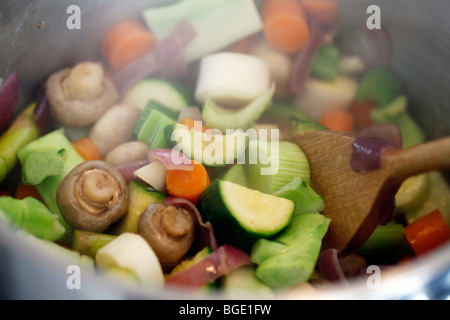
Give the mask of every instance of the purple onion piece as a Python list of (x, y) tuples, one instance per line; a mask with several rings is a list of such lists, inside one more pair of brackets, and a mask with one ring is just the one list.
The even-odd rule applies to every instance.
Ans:
[(33, 117), (40, 134), (40, 135), (44, 135), (52, 130), (51, 110), (49, 101), (47, 96), (46, 89), (45, 85), (43, 84), (39, 86), (36, 102), (36, 106), (33, 113)]
[(166, 204), (175, 206), (176, 207), (180, 207), (185, 209), (192, 214), (195, 222), (195, 236), (194, 245), (197, 251), (199, 251), (206, 247), (212, 248), (210, 249), (214, 251), (218, 248), (217, 242), (212, 225), (208, 222), (204, 222), (202, 217), (196, 206), (191, 202), (185, 199), (181, 198), (168, 197), (163, 200)]
[(350, 164), (353, 171), (361, 173), (367, 172), (373, 170), (379, 169), (382, 164), (382, 155), (384, 151), (390, 149), (394, 149), (394, 147), (389, 143), (385, 141), (378, 138), (361, 136), (356, 138), (352, 146), (353, 150), (351, 157)]
[(183, 153), (175, 149), (152, 149), (147, 152), (147, 161), (150, 163), (157, 161), (161, 162), (167, 170), (174, 170), (191, 171), (195, 170), (191, 160), (186, 157)]
[(370, 137), (377, 138), (381, 139), (391, 144), (394, 148), (398, 149), (402, 149), (403, 139), (401, 130), (398, 125), (391, 123), (383, 123), (381, 124), (376, 124), (365, 129), (360, 132), (360, 136)]
[(12, 119), (19, 96), (19, 81), (17, 73), (13, 73), (5, 79), (0, 88), (0, 133), (2, 133), (9, 125)]
[(303, 89), (306, 82), (310, 75), (312, 62), (318, 50), (325, 42), (326, 35), (324, 31), (320, 25), (312, 19), (310, 22), (310, 38), (308, 42), (301, 50), (294, 59), (291, 75), (290, 84), (289, 83), (291, 93), (296, 94), (300, 93)]
[(341, 267), (338, 257), (338, 253), (336, 249), (327, 249), (320, 254), (318, 260), (318, 265), (320, 272), (325, 279), (332, 282), (337, 282), (346, 283), (347, 279)]
[(394, 218), (396, 213), (396, 202), (394, 197), (392, 200), (387, 202), (386, 207), (384, 211), (384, 213), (381, 219), (380, 224), (382, 226), (384, 226), (390, 222), (393, 221)]
[(127, 184), (133, 181), (140, 180), (134, 176), (134, 172), (139, 169), (149, 164), (149, 162), (147, 161), (139, 161), (139, 162), (127, 164), (119, 166), (116, 167), (116, 171), (117, 169), (122, 175), (127, 183)]

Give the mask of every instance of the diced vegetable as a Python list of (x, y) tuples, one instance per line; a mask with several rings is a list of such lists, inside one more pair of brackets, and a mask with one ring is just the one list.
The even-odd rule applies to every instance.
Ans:
[[(257, 33), (262, 30), (262, 23), (254, 1), (250, 0), (217, 0), (213, 2), (206, 0), (199, 0), (195, 1), (183, 0), (171, 5), (157, 8), (150, 8), (143, 11), (143, 16), (147, 24), (158, 40), (167, 38), (181, 19), (187, 19), (192, 25), (196, 31), (196, 36), (192, 43), (186, 48), (186, 60), (190, 62), (194, 61), (208, 54), (225, 48), (237, 41)], [(239, 21), (239, 23), (229, 23), (232, 21)]]
[[(198, 103), (203, 104), (208, 98), (221, 105), (238, 108), (247, 105), (270, 90), (271, 82), (270, 71), (266, 62), (262, 59), (256, 56), (251, 55), (225, 52), (205, 56), (201, 62), (195, 96)], [(210, 128), (214, 126), (207, 123)]]
[(421, 175), (415, 176), (408, 179), (404, 182), (399, 190), (396, 195), (396, 206), (398, 211), (404, 213), (419, 207), (426, 201), (430, 193), (431, 187), (430, 176), (427, 174), (423, 174)]
[(277, 197), (254, 190), (226, 181), (217, 180), (200, 196), (198, 204), (199, 209), (206, 221), (210, 221), (215, 229), (215, 233), (219, 242), (226, 243), (248, 250), (255, 241), (261, 238), (269, 238), (275, 235), (287, 226), (291, 220), (294, 213), (295, 205), (293, 201)]
[(363, 103), (369, 101), (373, 101), (380, 107), (384, 107), (393, 101), (399, 94), (402, 86), (398, 78), (392, 72), (385, 68), (376, 68), (371, 71), (362, 79), (357, 92), (356, 91), (355, 99), (357, 103)]
[(315, 212), (319, 213), (323, 211), (325, 207), (325, 203), (323, 197), (316, 193), (313, 188), (299, 177), (296, 177), (292, 179), (293, 180), (275, 192), (274, 195), (280, 197), (285, 198), (291, 200), (295, 203), (295, 215), (299, 214)]
[(247, 187), (248, 185), (247, 179), (245, 173), (244, 166), (241, 164), (237, 164), (235, 165), (234, 165), (230, 168), (226, 170), (226, 172), (222, 175), (220, 179), (226, 181), (227, 181), (238, 184), (242, 186)]
[(320, 120), (320, 124), (325, 127), (331, 130), (345, 132), (352, 132), (354, 128), (355, 124), (355, 120), (353, 115), (351, 112), (344, 110), (334, 111), (329, 112), (322, 116)]
[(354, 101), (350, 106), (349, 110), (353, 115), (355, 122), (355, 128), (358, 130), (363, 130), (369, 128), (374, 125), (374, 120), (373, 122), (371, 111), (378, 107), (374, 102), (370, 101), (360, 104)]
[(134, 177), (138, 178), (146, 183), (156, 190), (163, 193), (167, 191), (166, 183), (166, 179), (168, 171), (161, 162), (155, 161), (151, 163), (142, 167), (134, 172)]
[(217, 129), (224, 133), (228, 130), (235, 130), (239, 129), (246, 130), (252, 127), (270, 105), (275, 92), (275, 85), (270, 89), (241, 109), (237, 110), (232, 110), (219, 106), (212, 99), (207, 98), (204, 106), (202, 115), (206, 125), (211, 128)]
[(417, 256), (421, 256), (442, 245), (446, 244), (450, 239), (450, 229), (439, 210), (436, 210), (431, 213), (417, 220), (404, 228), (404, 235)]
[(98, 267), (102, 269), (121, 268), (129, 269), (134, 272), (141, 282), (142, 285), (148, 286), (161, 287), (164, 283), (164, 277), (161, 266), (155, 254), (149, 244), (140, 235), (132, 233), (124, 233), (97, 251), (95, 260)]
[(0, 182), (4, 180), (9, 173), (14, 169), (18, 162), (17, 155), (20, 149), (26, 145), (39, 137), (39, 132), (32, 117), (32, 114), (36, 104), (32, 104), (23, 111), (13, 122), (6, 132), (4, 132), (0, 138)]
[(211, 248), (207, 247), (203, 249), (195, 255), (192, 259), (186, 260), (185, 260), (180, 263), (172, 270), (168, 276), (169, 277), (174, 275), (187, 269), (188, 269), (208, 256), (212, 253), (212, 252)]
[[(208, 130), (202, 133), (202, 129), (196, 131), (196, 128), (190, 129), (186, 126), (181, 124), (176, 124), (171, 134), (171, 141), (175, 143), (174, 149), (182, 152), (189, 158), (199, 162), (208, 167), (219, 167), (235, 163), (236, 160), (245, 155), (248, 144), (248, 135), (242, 130), (237, 130), (230, 134), (224, 135), (216, 130)], [(201, 122), (197, 122), (200, 126), (202, 128)]]
[(194, 167), (193, 171), (177, 170), (170, 170), (167, 175), (166, 182), (168, 193), (173, 196), (187, 199), (195, 204), (200, 194), (208, 188), (210, 184), (210, 179), (208, 173), (206, 169), (202, 164), (192, 160)]
[(287, 289), (308, 280), (313, 272), (319, 255), (323, 238), (327, 232), (330, 220), (321, 214), (315, 213), (308, 213), (306, 214), (296, 215), (286, 229), (272, 240), (259, 240), (254, 244), (251, 255), (252, 261), (258, 265), (255, 275), (267, 285), (275, 289)]
[(24, 183), (30, 185), (35, 186), (43, 182), (46, 178), (55, 176), (59, 175), (62, 171), (64, 167), (64, 150), (56, 154), (49, 152), (37, 152), (30, 154), (23, 164), (22, 167), (22, 179)]
[(251, 140), (248, 150), (249, 156), (245, 165), (245, 169), (250, 188), (266, 193), (272, 194), (284, 186), (296, 177), (301, 177), (303, 181), (310, 183), (310, 168), (308, 159), (301, 149), (296, 144), (286, 141), (281, 141), (278, 143), (268, 143), (263, 141)]
[(72, 249), (80, 253), (80, 254), (88, 256), (94, 259), (99, 249), (100, 249), (117, 238), (117, 236), (101, 233), (95, 233), (77, 230), (75, 230), (73, 234)]
[(309, 39), (310, 35), (310, 31), (305, 14), (299, 3), (293, 0), (267, 0), (264, 4), (263, 10), (264, 32), (266, 41), (277, 50), (287, 53), (294, 53), (302, 49)]
[(252, 266), (243, 266), (231, 272), (222, 279), (221, 284), (224, 296), (230, 299), (236, 300), (257, 299), (265, 300), (266, 299), (275, 299), (275, 292), (255, 276), (255, 268)]
[(142, 116), (136, 128), (136, 134), (138, 141), (140, 141), (148, 144), (150, 149), (168, 148), (169, 143), (166, 137), (166, 127), (173, 125), (177, 122), (176, 121), (160, 111), (156, 109), (151, 108), (146, 111)]
[(72, 144), (76, 151), (87, 161), (98, 160), (102, 160), (102, 156), (100, 152), (94, 143), (87, 137), (82, 137), (72, 142)]
[(159, 192), (149, 189), (139, 182), (133, 181), (128, 184), (129, 200), (129, 206), (127, 215), (120, 221), (113, 226), (112, 233), (116, 234), (120, 234), (128, 232), (131, 233), (138, 233), (138, 221), (140, 216), (145, 209), (150, 205), (156, 203), (162, 203), (165, 197), (165, 195)]
[(106, 59), (114, 70), (118, 70), (122, 69), (134, 61), (149, 53), (154, 46), (155, 42), (155, 39), (151, 33), (143, 26), (138, 22), (134, 20), (126, 20), (112, 27), (107, 33), (103, 39), (101, 48), (103, 57)]
[(247, 254), (236, 248), (226, 244), (215, 250), (207, 256), (189, 267), (166, 278), (166, 285), (173, 286), (182, 286), (192, 288), (198, 288), (206, 285), (240, 267), (251, 263), (250, 258)]
[(311, 78), (305, 83), (304, 91), (295, 98), (294, 103), (295, 107), (315, 121), (319, 121), (323, 115), (331, 111), (347, 110), (354, 99), (358, 86), (358, 82), (350, 77), (338, 76), (334, 82), (329, 82)]
[(58, 220), (58, 216), (50, 212), (42, 202), (34, 198), (30, 197), (21, 200), (10, 197), (0, 197), (0, 211), (3, 211), (7, 219), (11, 222), (13, 226), (30, 234), (41, 239), (52, 241), (58, 240), (65, 234), (65, 228)]
[(132, 105), (143, 112), (150, 100), (154, 100), (174, 111), (177, 112), (185, 108), (189, 105), (188, 101), (184, 93), (182, 88), (169, 81), (158, 79), (143, 79), (136, 84), (130, 89), (122, 100), (122, 103)]
[(308, 122), (313, 120), (313, 118), (298, 110), (291, 104), (285, 101), (274, 100), (271, 106), (267, 109), (263, 115), (268, 121), (292, 121), (290, 120)]
[(4, 82), (0, 83), (0, 135), (8, 127), (11, 120), (14, 114), (15, 109), (17, 102), (19, 98), (19, 79), (17, 73), (12, 73)]
[(358, 250), (357, 254), (362, 256), (370, 263), (375, 263), (394, 264), (398, 262), (400, 258), (410, 251), (407, 244), (403, 231), (404, 227), (400, 224), (394, 222), (390, 222), (384, 226), (378, 226), (364, 245)]
[(43, 201), (37, 190), (35, 186), (27, 185), (21, 181), (18, 185), (16, 191), (14, 195), (15, 198), (18, 199), (22, 200), (28, 197), (32, 197), (42, 202), (44, 202)]
[(328, 44), (320, 48), (315, 57), (312, 64), (311, 69), (312, 74), (322, 80), (332, 82), (336, 79), (339, 73), (340, 52), (338, 47), (334, 44)]
[(60, 222), (65, 226), (67, 231), (72, 230), (65, 221), (62, 216), (56, 201), (56, 196), (58, 187), (61, 182), (69, 172), (78, 165), (84, 161), (84, 160), (73, 147), (70, 141), (66, 137), (63, 129), (56, 130), (30, 143), (21, 149), (18, 154), (21, 163), (24, 164), (30, 155), (37, 152), (49, 152), (57, 155), (62, 150), (64, 150), (64, 167), (61, 173), (56, 176), (50, 177), (46, 179), (36, 187), (44, 202), (51, 212), (58, 214), (60, 217)]

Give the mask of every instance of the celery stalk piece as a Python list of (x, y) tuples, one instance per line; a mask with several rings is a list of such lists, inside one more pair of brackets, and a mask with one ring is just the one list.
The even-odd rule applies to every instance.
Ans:
[[(163, 39), (169, 36), (181, 19), (186, 19), (190, 22), (197, 33), (196, 37), (186, 49), (185, 55), (188, 62), (192, 62), (207, 54), (221, 50), (241, 39), (259, 32), (263, 29), (263, 25), (259, 13), (253, 0), (184, 0), (165, 7), (151, 8), (144, 10), (142, 14), (145, 21), (157, 39)], [(238, 20), (240, 23), (233, 23)]]
[(32, 104), (23, 111), (14, 121), (10, 127), (0, 138), (0, 182), (4, 180), (9, 173), (18, 163), (17, 154), (20, 149), (26, 145), (39, 137), (39, 132), (33, 120), (33, 112), (36, 104)]
[(337, 78), (339, 72), (340, 52), (338, 47), (334, 44), (328, 44), (320, 48), (313, 62), (311, 69), (312, 74), (322, 80), (332, 82)]
[(118, 237), (114, 235), (112, 235), (95, 233), (77, 230), (74, 230), (73, 237), (72, 248), (79, 253), (90, 257), (95, 258), (97, 251)]
[(64, 130), (60, 129), (52, 132), (34, 141), (27, 145), (19, 151), (18, 156), (21, 163), (25, 164), (29, 156), (34, 153), (43, 152), (47, 152), (55, 154), (60, 154), (61, 150), (64, 150), (64, 166), (60, 173), (57, 175), (49, 177), (36, 186), (39, 193), (47, 206), (51, 212), (58, 214), (60, 221), (65, 227), (67, 231), (71, 230), (70, 226), (64, 220), (61, 214), (56, 201), (56, 194), (59, 184), (72, 169), (84, 161), (84, 160), (73, 147), (71, 143), (64, 134)]

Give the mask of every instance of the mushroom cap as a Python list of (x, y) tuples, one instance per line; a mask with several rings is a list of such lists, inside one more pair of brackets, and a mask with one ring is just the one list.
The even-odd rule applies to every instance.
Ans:
[(58, 187), (56, 197), (57, 203), (63, 217), (70, 226), (75, 229), (84, 231), (100, 233), (104, 231), (112, 224), (123, 218), (128, 213), (129, 199), (127, 183), (119, 172), (113, 167), (103, 161), (86, 161), (74, 168), (63, 180)]
[(138, 221), (138, 232), (142, 237), (146, 239), (149, 244), (155, 252), (162, 264), (171, 264), (180, 261), (186, 254), (192, 246), (194, 239), (195, 222), (191, 214), (187, 211), (181, 208), (179, 209), (174, 206), (168, 205), (164, 203), (156, 203), (149, 206), (141, 215)]
[(112, 106), (118, 101), (119, 97), (118, 91), (112, 81), (106, 77), (104, 79), (104, 90), (98, 97), (90, 101), (83, 101), (70, 99), (63, 85), (66, 78), (69, 76), (72, 69), (66, 68), (51, 75), (47, 81), (47, 93), (51, 108), (51, 116), (63, 125), (69, 127), (82, 127), (90, 125), (94, 123)]

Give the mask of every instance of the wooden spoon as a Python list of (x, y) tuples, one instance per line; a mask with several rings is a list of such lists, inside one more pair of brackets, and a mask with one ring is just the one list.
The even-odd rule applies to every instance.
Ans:
[(323, 249), (336, 248), (342, 257), (360, 248), (368, 239), (376, 227), (380, 224), (387, 210), (393, 203), (395, 196), (403, 182), (409, 177), (431, 171), (444, 170), (450, 168), (450, 137), (423, 144), (415, 147), (403, 150), (390, 149), (383, 152), (381, 168), (363, 173), (358, 173), (352, 170), (350, 163), (355, 138), (346, 134), (330, 131), (321, 131), (317, 132), (306, 132), (289, 139), (302, 148), (309, 160), (311, 168), (311, 178), (313, 186), (318, 193), (324, 197), (326, 207), (323, 213), (332, 220), (329, 230), (323, 242)]

